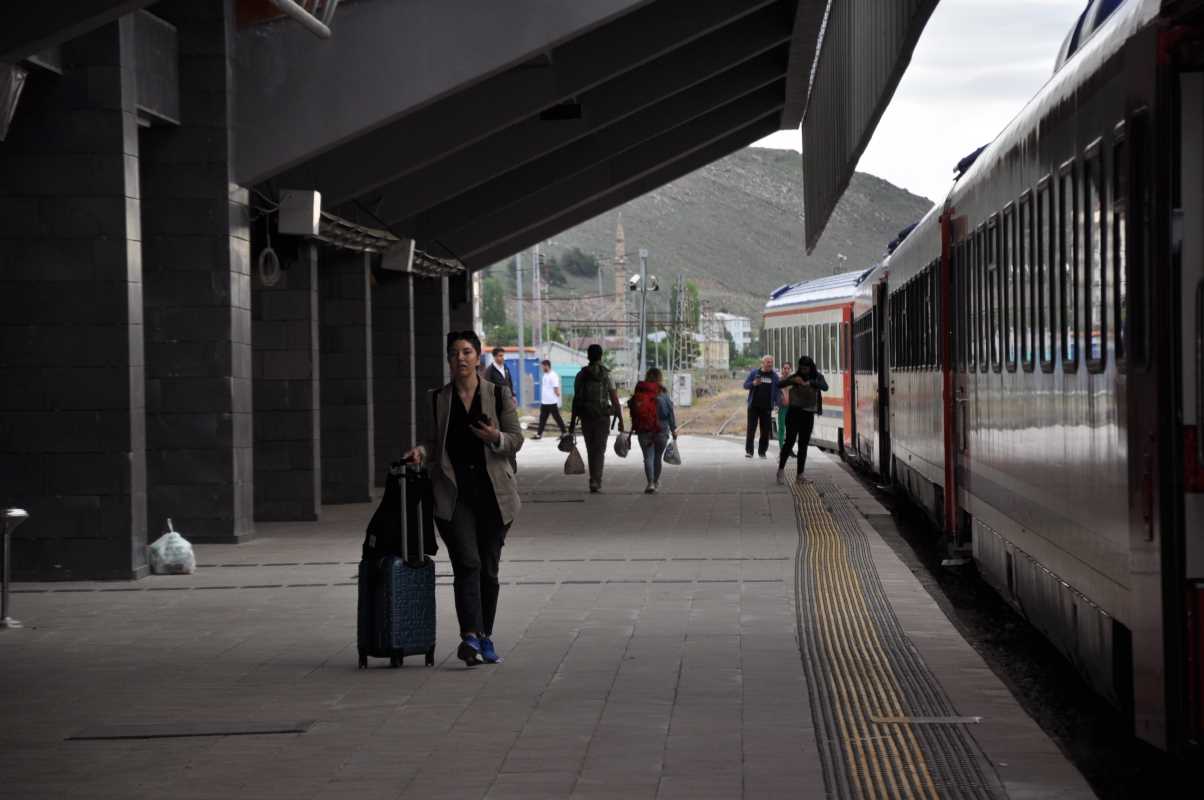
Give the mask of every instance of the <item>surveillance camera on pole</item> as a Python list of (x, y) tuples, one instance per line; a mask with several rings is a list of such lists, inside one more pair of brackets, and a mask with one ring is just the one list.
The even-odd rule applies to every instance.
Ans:
[(638, 291), (641, 278), (640, 274), (635, 274), (630, 277), (628, 282), (629, 284), (629, 289), (632, 291)]

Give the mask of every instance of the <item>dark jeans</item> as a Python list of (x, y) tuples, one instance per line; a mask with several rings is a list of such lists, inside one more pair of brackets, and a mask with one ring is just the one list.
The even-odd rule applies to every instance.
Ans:
[(662, 470), (663, 456), (668, 444), (670, 434), (664, 431), (656, 433), (638, 433), (638, 442), (643, 455), (646, 478), (649, 483), (658, 482)]
[(815, 414), (798, 408), (791, 408), (787, 410), (785, 443), (781, 450), (779, 461), (779, 468), (784, 469), (792, 448), (797, 440), (798, 444), (797, 455), (797, 474), (801, 476), (804, 470), (807, 453), (814, 425)]
[(508, 527), (502, 523), (500, 512), (488, 477), (470, 469), (457, 469), (458, 496), (452, 520), (436, 519), (437, 525), (447, 548), (454, 572), (454, 593), (457, 616), (462, 633), (473, 632), (491, 637), (497, 607), (499, 592), (498, 576), (501, 553)]
[(748, 407), (747, 417), (746, 454), (753, 454), (753, 443), (758, 424), (760, 425), (759, 454), (764, 456), (768, 450), (771, 433), (771, 423), (772, 409), (764, 408)]
[(537, 433), (538, 437), (543, 435), (548, 417), (553, 416), (558, 425), (562, 435), (566, 432), (566, 428), (560, 412), (559, 406), (555, 404), (542, 404), (541, 407)]
[(583, 437), (587, 453), (589, 480), (590, 488), (601, 488), (602, 478), (611, 420), (608, 416), (594, 419), (581, 418)]

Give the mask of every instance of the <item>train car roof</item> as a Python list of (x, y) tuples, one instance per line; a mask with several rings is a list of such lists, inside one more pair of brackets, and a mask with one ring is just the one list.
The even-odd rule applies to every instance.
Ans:
[(864, 269), (783, 286), (773, 292), (765, 307), (767, 311), (843, 300), (851, 301), (860, 283), (874, 268), (870, 267)]
[(956, 182), (951, 193), (955, 208), (959, 205), (959, 199), (994, 171), (1013, 149), (1031, 133), (1051, 111), (1064, 102), (1134, 35), (1159, 16), (1162, 0), (1128, 0), (1112, 11), (1056, 72)]

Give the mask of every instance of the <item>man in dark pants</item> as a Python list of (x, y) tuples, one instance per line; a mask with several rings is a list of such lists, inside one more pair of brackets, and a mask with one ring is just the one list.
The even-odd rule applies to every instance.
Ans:
[(572, 412), (569, 428), (570, 434), (574, 432), (577, 419), (581, 418), (588, 459), (590, 493), (600, 492), (607, 443), (611, 420), (617, 416), (619, 421), (619, 431), (623, 432), (624, 428), (618, 396), (609, 375), (609, 370), (602, 364), (603, 350), (599, 344), (591, 344), (587, 351), (588, 365), (580, 370), (575, 379)]
[(771, 417), (780, 402), (779, 379), (773, 368), (774, 362), (773, 356), (767, 355), (762, 358), (760, 367), (752, 369), (744, 383), (744, 388), (748, 391), (747, 410), (746, 458), (753, 458), (753, 443), (758, 425), (760, 426), (760, 436), (758, 452), (761, 458), (766, 458), (771, 434)]
[(540, 402), (541, 406), (538, 427), (535, 439), (541, 439), (543, 435), (549, 415), (554, 418), (563, 437), (566, 430), (560, 411), (560, 404), (561, 396), (559, 375), (552, 371), (552, 363), (546, 359), (541, 362), (542, 373)]

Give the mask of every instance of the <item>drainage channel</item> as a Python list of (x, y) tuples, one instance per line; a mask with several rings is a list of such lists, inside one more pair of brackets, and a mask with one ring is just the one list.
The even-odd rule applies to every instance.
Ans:
[(968, 730), (979, 718), (959, 716), (943, 689), (912, 646), (893, 611), (872, 560), (868, 540), (849, 501), (828, 480), (821, 477), (813, 484), (795, 484), (792, 489), (800, 531), (796, 578), (796, 597), (800, 644), (811, 697), (811, 706), (828, 795), (835, 798), (970, 798), (988, 800), (1007, 796)]

